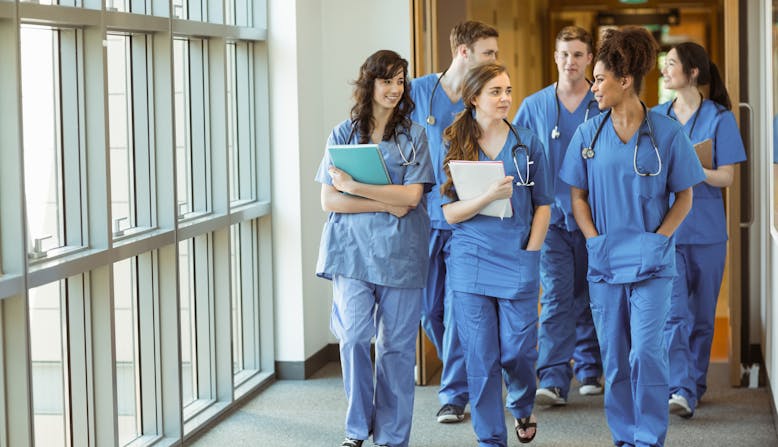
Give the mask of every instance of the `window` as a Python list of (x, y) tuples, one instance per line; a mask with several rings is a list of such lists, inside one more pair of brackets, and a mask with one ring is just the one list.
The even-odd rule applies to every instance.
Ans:
[(182, 405), (185, 407), (198, 399), (197, 388), (197, 346), (195, 337), (196, 329), (196, 313), (195, 286), (194, 282), (195, 276), (193, 240), (179, 242), (179, 280), (180, 314), (181, 365), (182, 373)]
[(175, 132), (178, 214), (180, 219), (207, 213), (210, 208), (210, 159), (208, 155), (207, 72), (207, 40), (191, 39), (174, 39)]
[(237, 374), (244, 370), (243, 352), (244, 348), (243, 339), (243, 307), (242, 303), (243, 295), (242, 290), (243, 284), (241, 247), (240, 238), (240, 224), (236, 224), (231, 227), (230, 237), (231, 239), (231, 299), (232, 333), (233, 373)]
[(114, 299), (115, 355), (116, 361), (115, 366), (116, 374), (119, 440), (119, 445), (125, 445), (139, 437), (141, 433), (140, 394), (141, 381), (139, 371), (138, 299), (138, 286), (137, 261), (134, 257), (114, 264), (113, 273)]
[(151, 40), (144, 34), (127, 35), (119, 34), (109, 34), (107, 38), (109, 130), (111, 176), (110, 175), (112, 205), (111, 210), (113, 237), (117, 238), (140, 228), (148, 228), (154, 226), (152, 199), (155, 185), (155, 177), (151, 175), (152, 169), (149, 132), (151, 130), (148, 92), (149, 88), (147, 50)]
[(29, 290), (30, 352), (32, 364), (32, 375), (34, 422), (35, 429), (34, 436), (36, 445), (56, 447), (71, 445), (68, 441), (70, 437), (68, 390), (66, 372), (69, 366), (66, 364), (67, 354), (66, 294), (63, 281), (51, 283)]
[(227, 44), (227, 66), (228, 138), (230, 193), (230, 202), (246, 202), (256, 199), (256, 147), (252, 123), (255, 117), (253, 102), (254, 95), (252, 65), (253, 67), (252, 44), (244, 42)]
[(26, 208), (31, 251), (29, 255), (32, 260), (44, 258), (53, 254), (52, 250), (82, 245), (84, 238), (82, 231), (82, 183), (81, 136), (79, 122), (81, 107), (78, 93), (83, 84), (78, 77), (80, 62), (77, 52), (79, 36), (77, 31), (28, 26), (22, 26), (21, 31), (21, 48), (22, 94)]

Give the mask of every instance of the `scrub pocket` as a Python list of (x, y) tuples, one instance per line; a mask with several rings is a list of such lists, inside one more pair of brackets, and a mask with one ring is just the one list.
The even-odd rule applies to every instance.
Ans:
[[(648, 232), (641, 235), (641, 265), (639, 275), (653, 275), (668, 269), (671, 273), (675, 271), (675, 255), (674, 244), (671, 243), (671, 239), (660, 234)], [(673, 275), (660, 275), (663, 276), (675, 276)]]
[(608, 276), (610, 276), (610, 265), (606, 241), (608, 235), (599, 235), (586, 240), (586, 244), (588, 255), (588, 269), (587, 278), (591, 281), (602, 281)]
[(518, 255), (518, 278), (517, 293), (519, 297), (537, 298), (540, 287), (539, 283), (540, 271), (540, 250), (535, 251), (519, 250)]

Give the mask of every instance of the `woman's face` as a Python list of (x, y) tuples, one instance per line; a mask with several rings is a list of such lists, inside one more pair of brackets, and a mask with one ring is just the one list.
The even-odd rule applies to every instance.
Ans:
[(685, 87), (689, 84), (689, 80), (683, 71), (683, 67), (675, 49), (671, 49), (666, 56), (664, 66), (661, 71), (663, 78), (663, 86), (668, 89), (675, 90)]
[(399, 70), (392, 78), (388, 79), (376, 78), (374, 81), (373, 107), (389, 109), (394, 109), (402, 98), (405, 87), (405, 81), (403, 71)]
[(501, 119), (507, 119), (512, 100), (511, 94), (512, 90), (510, 83), (510, 79), (507, 73), (502, 73), (487, 82), (473, 101), (477, 116), (482, 118)]
[(623, 79), (616, 78), (612, 71), (607, 70), (602, 62), (598, 61), (595, 65), (593, 72), (594, 80), (591, 90), (598, 103), (599, 110), (605, 110), (621, 103), (625, 93), (625, 89), (623, 83)]

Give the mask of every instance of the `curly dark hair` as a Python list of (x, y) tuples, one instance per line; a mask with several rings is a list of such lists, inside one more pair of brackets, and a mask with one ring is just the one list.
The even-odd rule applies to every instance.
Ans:
[(507, 71), (506, 67), (498, 63), (484, 63), (469, 70), (463, 79), (462, 88), (462, 99), (465, 109), (457, 115), (452, 124), (444, 130), (443, 138), (449, 147), (443, 163), (443, 168), (447, 177), (446, 181), (441, 187), (441, 193), (455, 199), (453, 184), (448, 164), (452, 160), (463, 160), (474, 161), (478, 160), (479, 145), (478, 140), (482, 134), (481, 129), (474, 116), (474, 101), (489, 81)]
[(399, 124), (409, 130), (411, 125), (410, 115), (415, 106), (410, 96), (410, 83), (408, 79), (408, 62), (395, 52), (390, 50), (379, 50), (367, 58), (360, 68), (359, 78), (354, 83), (354, 89), (353, 96), (355, 103), (351, 110), (352, 123), (359, 132), (359, 143), (367, 143), (374, 128), (375, 124), (372, 114), (374, 83), (375, 79), (390, 79), (401, 72), (405, 80), (404, 89), (400, 101), (394, 110), (384, 130), (383, 141), (390, 139)]
[(645, 28), (636, 26), (627, 26), (622, 29), (609, 29), (604, 32), (594, 62), (600, 62), (618, 78), (629, 76), (633, 76), (633, 87), (636, 94), (640, 93), (644, 76), (655, 67), (659, 46), (653, 37)]

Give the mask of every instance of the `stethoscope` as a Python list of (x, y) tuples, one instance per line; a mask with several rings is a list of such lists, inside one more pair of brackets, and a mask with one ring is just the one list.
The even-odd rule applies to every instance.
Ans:
[[(700, 111), (703, 104), (704, 99), (702, 93), (698, 92), (700, 96), (700, 104), (694, 114), (691, 127), (688, 135), (691, 140), (696, 123)], [(678, 98), (674, 98), (668, 107), (666, 114), (667, 116), (673, 118), (670, 114), (677, 99)]]
[[(648, 116), (647, 107), (640, 101), (645, 115), (644, 120), (647, 125), (649, 138), (656, 155), (658, 163), (658, 168), (656, 172), (641, 172), (637, 165), (637, 159), (640, 137), (643, 133), (640, 129), (642, 126), (642, 122), (638, 131), (635, 148), (633, 154), (633, 170), (640, 176), (656, 176), (660, 174), (662, 170), (662, 160), (657, 146), (654, 139), (652, 125)], [(609, 118), (611, 114), (611, 110), (609, 110), (602, 121), (599, 124), (593, 139), (589, 147), (583, 148), (581, 152), (582, 158), (586, 160), (594, 158), (595, 154), (594, 147), (602, 129), (604, 124)]]
[[(534, 186), (535, 182), (530, 179), (530, 166), (535, 162), (530, 160), (529, 149), (526, 145), (522, 143), (517, 131), (511, 123), (504, 119), (502, 120), (508, 125), (510, 130), (517, 142), (511, 150), (512, 158), (517, 171), (517, 175), (519, 179), (515, 184), (518, 186)], [(519, 151), (523, 151), (526, 161), (525, 175), (523, 176), (519, 167), (517, 155)]]
[(437, 79), (435, 84), (431, 92), (429, 100), (428, 109), (428, 115), (426, 119), (426, 123), (430, 125), (435, 125), (436, 121), (435, 117), (432, 113), (432, 106), (434, 98), (435, 93), (443, 77), (447, 73), (448, 68), (446, 68)]
[[(415, 145), (407, 129), (400, 130), (400, 133), (404, 135), (410, 144), (411, 148), (411, 160), (408, 159), (403, 152), (397, 137), (398, 133), (396, 129), (393, 134), (393, 139), (400, 155), (403, 161), (399, 164), (406, 167), (413, 165), (415, 166), (421, 164), (416, 160), (417, 156), (417, 153)], [(352, 122), (351, 130), (347, 142), (350, 143), (356, 132), (356, 126), (355, 122)]]
[[(561, 113), (560, 101), (558, 95), (558, 81), (555, 85), (554, 90), (556, 110), (556, 118), (555, 125), (551, 132), (551, 139), (558, 139), (561, 135), (559, 129), (559, 125)], [(597, 104), (596, 99), (592, 99), (587, 102), (584, 119), (584, 123), (588, 120), (590, 111), (592, 104)], [(591, 85), (591, 82), (587, 79), (586, 81)]]

